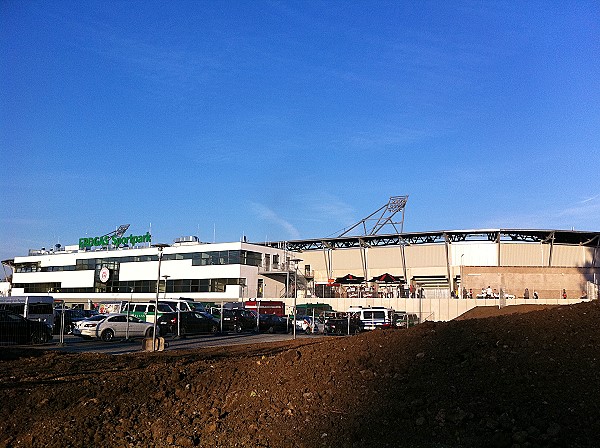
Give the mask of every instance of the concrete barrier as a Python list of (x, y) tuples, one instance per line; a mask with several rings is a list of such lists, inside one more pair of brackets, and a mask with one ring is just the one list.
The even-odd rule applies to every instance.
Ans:
[(165, 345), (165, 341), (163, 337), (157, 337), (155, 340), (155, 345), (154, 350), (152, 345), (153, 343), (153, 338), (149, 337), (151, 338), (147, 338), (143, 339), (142, 348), (143, 351), (160, 351), (164, 351)]

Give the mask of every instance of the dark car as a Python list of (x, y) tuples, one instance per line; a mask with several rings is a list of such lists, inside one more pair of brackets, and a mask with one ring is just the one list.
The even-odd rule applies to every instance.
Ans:
[(223, 309), (223, 331), (234, 331), (238, 333), (249, 330), (256, 330), (257, 324), (256, 315), (250, 311), (243, 309)]
[(29, 320), (24, 318), (18, 314), (4, 310), (0, 310), (0, 343), (5, 344), (40, 344), (48, 342), (53, 338), (52, 333), (52, 328), (43, 322)]
[(291, 329), (287, 319), (283, 317), (278, 316), (274, 314), (261, 314), (259, 318), (259, 331), (269, 333), (288, 333)]
[[(184, 336), (188, 334), (217, 333), (220, 328), (220, 322), (208, 313), (195, 311), (183, 311), (179, 312), (165, 313), (158, 319), (157, 324), (159, 327), (161, 335), (172, 334), (177, 335), (179, 330), (179, 336)], [(180, 319), (178, 324), (178, 318)]]
[(63, 313), (64, 311), (64, 334), (71, 334), (74, 327), (76, 323), (93, 315), (98, 314), (95, 310), (72, 309), (67, 309), (55, 308), (54, 313), (54, 329), (53, 327), (54, 334), (59, 334), (62, 327)]
[(345, 313), (333, 312), (327, 312), (319, 319), (323, 321), (324, 334), (342, 335), (355, 334), (359, 333), (362, 329), (361, 321), (354, 315)]

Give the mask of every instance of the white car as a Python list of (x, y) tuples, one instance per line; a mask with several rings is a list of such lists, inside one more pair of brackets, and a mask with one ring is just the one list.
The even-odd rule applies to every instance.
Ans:
[(150, 322), (145, 322), (134, 316), (123, 314), (111, 314), (109, 315), (99, 315), (77, 322), (73, 330), (73, 334), (87, 339), (96, 338), (100, 338), (107, 343), (117, 337), (152, 337), (154, 324)]

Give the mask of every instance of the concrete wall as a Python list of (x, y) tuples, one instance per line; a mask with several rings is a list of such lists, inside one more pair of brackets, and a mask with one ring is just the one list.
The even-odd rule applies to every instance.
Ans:
[[(497, 299), (465, 299), (443, 298), (441, 294), (439, 298), (409, 299), (398, 298), (384, 299), (358, 299), (336, 298), (327, 299), (321, 298), (298, 299), (297, 304), (312, 303), (329, 303), (335, 311), (345, 311), (351, 306), (384, 306), (399, 311), (404, 311), (417, 314), (422, 321), (449, 321), (463, 314), (473, 308), (481, 306), (492, 306), (499, 307), (501, 302)], [(515, 299), (506, 301), (506, 306), (527, 304), (532, 305), (548, 304), (555, 305), (567, 305), (582, 302), (578, 299), (542, 299), (534, 300)], [(279, 299), (286, 301), (286, 311), (290, 313), (293, 306), (293, 298)]]
[(579, 299), (586, 290), (586, 283), (600, 280), (600, 268), (538, 267), (522, 267), (513, 266), (509, 267), (463, 266), (463, 282), (462, 286), (468, 290), (472, 289), (474, 294), (480, 293), (482, 288), (486, 288), (488, 285), (497, 290), (503, 289), (506, 293), (512, 294), (518, 297), (523, 297), (525, 288), (529, 289), (530, 297), (533, 297), (533, 291), (537, 291), (541, 299), (560, 299), (564, 288), (568, 298)]

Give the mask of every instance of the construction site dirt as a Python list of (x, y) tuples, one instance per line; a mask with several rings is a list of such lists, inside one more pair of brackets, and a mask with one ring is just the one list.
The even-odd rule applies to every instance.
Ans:
[(600, 434), (600, 307), (596, 301), (567, 306), (478, 307), (452, 322), (427, 322), (409, 329), (379, 330), (346, 337), (308, 338), (263, 344), (122, 355), (72, 354), (33, 348), (0, 348), (0, 447), (442, 447), (597, 447)]

